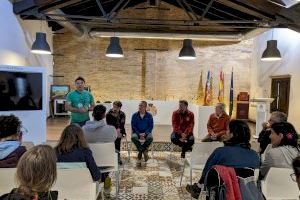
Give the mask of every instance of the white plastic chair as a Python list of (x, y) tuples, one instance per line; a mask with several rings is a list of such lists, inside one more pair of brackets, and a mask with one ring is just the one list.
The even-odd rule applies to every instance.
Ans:
[(90, 172), (87, 168), (79, 168), (77, 169), (57, 169), (57, 179), (55, 183), (55, 184), (51, 190), (57, 190), (58, 192), (58, 199), (61, 200), (70, 199), (74, 200), (78, 200), (87, 199), (96, 200), (99, 193), (101, 192), (101, 195), (103, 195), (102, 191), (102, 187), (99, 187), (99, 183), (97, 182), (93, 182)]
[(15, 178), (16, 168), (0, 168), (0, 196), (7, 193), (11, 192), (12, 189), (17, 187), (15, 180)]
[(115, 151), (115, 147), (114, 143), (89, 143), (89, 146), (93, 154), (93, 156), (97, 165), (100, 169), (101, 173), (104, 173), (115, 172), (116, 178), (116, 198), (118, 198), (119, 188), (119, 177), (120, 171), (119, 173), (118, 155)]
[(185, 159), (181, 175), (180, 182), (180, 187), (182, 184), (182, 179), (183, 177), (186, 164), (187, 163), (189, 164), (190, 168), (190, 184), (192, 184), (192, 170), (195, 169), (201, 170), (203, 169), (208, 158), (215, 149), (224, 145), (220, 142), (201, 142), (203, 143), (194, 144), (192, 152), (190, 156), (190, 158), (187, 158)]
[(32, 149), (30, 148), (34, 147), (34, 143), (29, 141), (22, 141), (21, 146), (27, 147), (26, 148), (27, 150)]
[(299, 190), (297, 184), (298, 183), (293, 182), (293, 181), (290, 176), (293, 172), (293, 170), (289, 168), (270, 168), (270, 169), (264, 180), (262, 182), (262, 190), (267, 200), (272, 200), (293, 199), (299, 199)]

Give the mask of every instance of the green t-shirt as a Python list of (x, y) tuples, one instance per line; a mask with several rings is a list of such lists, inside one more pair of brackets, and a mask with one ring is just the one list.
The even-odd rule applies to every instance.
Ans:
[[(94, 99), (91, 93), (85, 90), (81, 92), (77, 90), (74, 90), (67, 95), (67, 102), (69, 102), (70, 103), (72, 107), (77, 108), (79, 109), (84, 107), (88, 109), (94, 102)], [(83, 113), (76, 112), (72, 112), (71, 115), (71, 123), (82, 122), (89, 120), (89, 112)]]

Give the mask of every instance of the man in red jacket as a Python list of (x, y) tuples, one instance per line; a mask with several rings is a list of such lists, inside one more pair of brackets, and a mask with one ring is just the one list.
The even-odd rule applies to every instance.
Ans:
[(179, 102), (179, 109), (173, 112), (172, 119), (173, 132), (171, 135), (171, 139), (172, 143), (181, 147), (182, 149), (181, 157), (185, 159), (185, 154), (187, 150), (192, 150), (192, 146), (194, 143), (193, 129), (194, 127), (194, 114), (190, 111), (188, 109), (188, 103), (186, 100), (182, 100), (180, 101)]

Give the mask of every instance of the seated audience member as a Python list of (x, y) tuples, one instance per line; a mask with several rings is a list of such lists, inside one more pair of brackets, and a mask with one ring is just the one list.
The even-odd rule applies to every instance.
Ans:
[(132, 130), (132, 142), (136, 145), (138, 152), (138, 161), (140, 162), (142, 158), (142, 154), (144, 154), (144, 159), (146, 163), (149, 158), (148, 153), (148, 149), (151, 144), (153, 141), (152, 131), (153, 127), (153, 118), (151, 114), (146, 111), (147, 106), (147, 102), (145, 101), (141, 101), (139, 105), (139, 108), (138, 112), (134, 113), (132, 116), (131, 122)]
[(206, 176), (210, 169), (215, 165), (222, 165), (227, 167), (231, 167), (235, 168), (238, 176), (238, 169), (245, 168), (253, 168), (251, 169), (259, 168), (260, 161), (258, 153), (251, 149), (250, 141), (251, 135), (250, 130), (247, 124), (240, 120), (232, 120), (229, 124), (229, 139), (226, 141), (224, 141), (224, 147), (219, 147), (211, 154), (206, 163), (199, 182), (192, 185), (187, 185), (186, 189), (194, 198), (198, 198)]
[(270, 129), (273, 123), (287, 122), (287, 115), (284, 113), (283, 112), (275, 111), (276, 112), (272, 112), (269, 120), (267, 121), (269, 122), (265, 122), (262, 124), (263, 128), (259, 135), (258, 141), (260, 144), (260, 154), (263, 154), (268, 145), (271, 143), (270, 134), (271, 136), (271, 131)]
[(188, 102), (184, 100), (180, 100), (182, 101), (179, 101), (179, 109), (173, 112), (172, 119), (173, 132), (171, 135), (171, 139), (172, 143), (181, 147), (182, 149), (181, 157), (185, 159), (185, 155), (186, 151), (191, 150), (194, 143), (193, 129), (194, 127), (194, 114), (190, 111), (188, 109)]
[(201, 141), (203, 142), (222, 141), (224, 141), (226, 138), (226, 134), (228, 130), (228, 125), (230, 121), (230, 117), (226, 114), (225, 109), (225, 104), (223, 103), (217, 103), (216, 107), (215, 108), (215, 113), (211, 114), (207, 125), (208, 133), (208, 135)]
[(12, 115), (8, 116), (0, 116), (0, 168), (15, 168), (21, 156), (25, 153), (26, 149), (24, 146), (21, 146), (22, 135), (21, 128), (21, 122), (16, 116)]
[(122, 104), (120, 101), (116, 101), (114, 102), (113, 103), (113, 108), (109, 110), (109, 111), (106, 115), (106, 120), (107, 124), (111, 125), (115, 127), (117, 131), (117, 138), (115, 141), (115, 147), (118, 152), (119, 162), (121, 165), (122, 163), (120, 156), (121, 144), (121, 139), (122, 137), (126, 137), (126, 133), (125, 126), (126, 116), (124, 112), (122, 111), (121, 110)]
[[(300, 190), (300, 156), (298, 156), (298, 157), (294, 159), (293, 164), (294, 174), (293, 174), (292, 174), (293, 181), (297, 182), (299, 190)], [(296, 178), (293, 178), (293, 175), (294, 175), (295, 175), (294, 177)]]
[(63, 131), (57, 146), (55, 148), (58, 162), (85, 162), (87, 167), (89, 170), (94, 181), (97, 181), (102, 177), (93, 157), (92, 152), (89, 148), (84, 137), (82, 129), (76, 124), (71, 124), (66, 127)]
[(105, 117), (106, 111), (106, 107), (102, 105), (96, 105), (93, 110), (93, 114), (94, 120), (92, 121), (87, 121), (83, 128), (85, 138), (88, 143), (114, 143), (117, 137), (117, 133), (116, 129), (112, 126), (106, 124)]
[(19, 161), (17, 166), (16, 177), (16, 181), (19, 187), (14, 189), (11, 192), (0, 197), (1, 200), (58, 200), (58, 195), (57, 191), (49, 191), (52, 187), (56, 180), (57, 175), (56, 166), (56, 157), (55, 152), (51, 146), (45, 145), (39, 145), (33, 147), (23, 154)]
[(291, 124), (287, 122), (282, 122), (280, 123), (273, 123), (271, 127), (271, 134), (270, 136), (272, 147), (267, 153), (266, 151), (265, 159), (262, 164), (260, 173), (261, 177), (260, 178), (266, 177), (265, 176), (271, 167), (284, 168), (292, 168), (292, 163), (295, 158), (300, 155), (299, 152), (297, 141), (298, 141), (298, 135), (292, 124)]

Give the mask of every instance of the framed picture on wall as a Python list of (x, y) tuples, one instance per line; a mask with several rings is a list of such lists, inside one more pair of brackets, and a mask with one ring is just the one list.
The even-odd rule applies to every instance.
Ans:
[(52, 99), (65, 98), (67, 94), (68, 94), (70, 90), (70, 86), (68, 85), (51, 85), (50, 94), (50, 98)]

